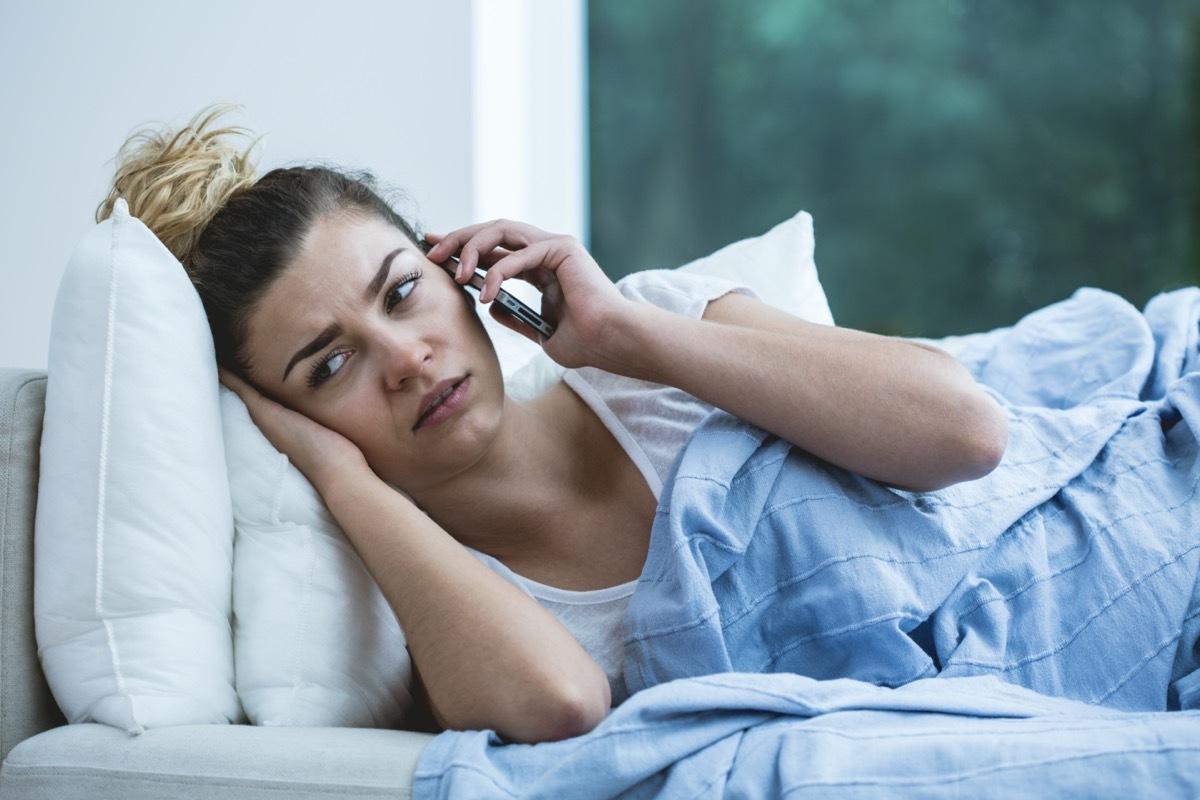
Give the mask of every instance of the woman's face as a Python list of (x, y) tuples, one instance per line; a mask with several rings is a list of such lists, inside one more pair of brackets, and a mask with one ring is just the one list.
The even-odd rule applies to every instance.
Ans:
[(336, 213), (319, 218), (305, 238), (299, 256), (269, 288), (249, 319), (246, 349), (253, 379), (262, 391), (353, 441), (380, 477), (413, 494), (461, 473), (479, 460), (498, 433), (504, 402), (503, 380), (494, 349), (465, 295), (444, 269), (425, 258), (419, 247), (379, 217)]

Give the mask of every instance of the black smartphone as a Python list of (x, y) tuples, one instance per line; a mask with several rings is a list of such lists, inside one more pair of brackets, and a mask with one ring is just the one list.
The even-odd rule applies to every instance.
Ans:
[[(522, 322), (532, 327), (547, 338), (553, 335), (555, 328), (544, 320), (541, 315), (519, 299), (502, 289), (501, 289), (494, 300), (513, 316)], [(477, 268), (466, 285), (478, 291), (482, 289), (486, 273)], [(453, 275), (457, 272), (458, 257), (452, 257), (441, 266)]]

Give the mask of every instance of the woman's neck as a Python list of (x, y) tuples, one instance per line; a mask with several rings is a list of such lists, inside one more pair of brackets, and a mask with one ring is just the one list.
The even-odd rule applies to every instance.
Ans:
[(597, 437), (609, 435), (590, 409), (564, 384), (560, 383), (539, 397), (520, 403), (507, 399), (498, 435), (480, 462), (453, 479), (413, 497), (420, 507), (459, 541), (503, 560), (518, 559), (532, 552), (553, 552), (560, 527), (559, 520), (606, 489), (607, 457), (597, 458)]

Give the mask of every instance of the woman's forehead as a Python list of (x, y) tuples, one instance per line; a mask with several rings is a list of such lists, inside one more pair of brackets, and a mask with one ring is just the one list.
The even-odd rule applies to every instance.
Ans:
[(317, 271), (352, 272), (356, 270), (369, 270), (374, 274), (382, 254), (399, 247), (418, 248), (404, 233), (377, 215), (346, 212), (333, 212), (318, 218), (304, 237), (295, 260), (285, 272), (292, 271), (291, 267), (311, 265)]
[(306, 236), (295, 259), (283, 270), (266, 290), (247, 320), (246, 356), (258, 379), (273, 383), (293, 352), (318, 336), (345, 315), (357, 313), (372, 301), (368, 292), (398, 252), (420, 253), (404, 234), (384, 220), (335, 213), (319, 219)]

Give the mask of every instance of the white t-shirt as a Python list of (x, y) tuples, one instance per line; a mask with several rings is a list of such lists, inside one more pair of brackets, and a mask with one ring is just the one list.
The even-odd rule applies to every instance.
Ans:
[[(657, 501), (671, 467), (695, 427), (713, 410), (710, 405), (678, 389), (622, 376), (592, 368), (565, 371), (563, 380), (594, 411), (641, 472)], [(615, 706), (628, 696), (623, 677), (622, 619), (637, 581), (591, 591), (573, 591), (550, 586), (520, 576), (486, 554), (476, 553), (487, 565), (524, 590), (559, 619), (607, 674)], [(646, 271), (629, 276), (616, 284), (624, 296), (693, 318), (701, 318), (709, 302), (733, 291), (753, 295), (753, 291), (722, 279), (673, 271)]]

